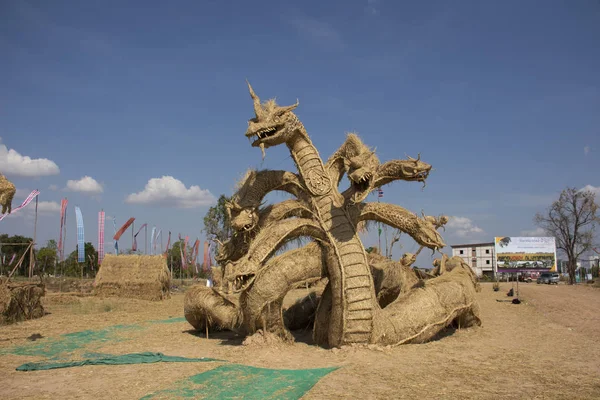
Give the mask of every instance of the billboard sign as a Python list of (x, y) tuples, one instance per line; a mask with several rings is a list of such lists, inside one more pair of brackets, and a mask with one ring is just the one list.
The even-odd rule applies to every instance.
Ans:
[(556, 271), (556, 249), (554, 237), (495, 237), (495, 247), (497, 272), (531, 272)]

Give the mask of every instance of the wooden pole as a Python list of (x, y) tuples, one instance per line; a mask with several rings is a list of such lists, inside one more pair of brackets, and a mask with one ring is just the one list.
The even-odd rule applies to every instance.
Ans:
[(32, 278), (34, 265), (35, 262), (34, 257), (34, 248), (36, 243), (37, 221), (38, 208), (39, 194), (36, 197), (35, 216), (34, 227), (33, 244), (30, 249), (30, 257), (29, 274), (29, 278)]
[(134, 223), (133, 221), (131, 226), (132, 230), (132, 233), (131, 231), (132, 236), (132, 240), (131, 244), (132, 243), (131, 247), (133, 250), (134, 238)]

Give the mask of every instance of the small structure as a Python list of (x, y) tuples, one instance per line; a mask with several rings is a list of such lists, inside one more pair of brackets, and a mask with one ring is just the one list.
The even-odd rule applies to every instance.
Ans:
[(94, 282), (93, 295), (107, 297), (111, 296), (156, 301), (170, 298), (170, 276), (165, 257), (161, 255), (154, 256), (142, 255), (116, 255), (108, 254), (104, 259)]
[(452, 251), (452, 256), (457, 256), (463, 259), (464, 262), (469, 265), (475, 274), (479, 277), (485, 276), (493, 277), (497, 270), (495, 256), (495, 246), (494, 242), (487, 242), (485, 243), (463, 244), (451, 245)]
[(42, 303), (42, 299), (45, 294), (45, 286), (41, 283), (37, 284), (33, 283), (19, 283), (13, 282), (0, 278), (0, 326), (36, 318), (41, 318), (45, 313)]

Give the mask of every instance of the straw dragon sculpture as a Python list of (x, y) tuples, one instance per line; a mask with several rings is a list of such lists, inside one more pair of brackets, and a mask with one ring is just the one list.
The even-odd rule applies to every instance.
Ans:
[[(446, 246), (437, 230), (447, 222), (447, 217), (418, 216), (399, 206), (385, 203), (363, 203), (373, 189), (397, 180), (425, 182), (432, 167), (419, 159), (394, 160), (381, 164), (374, 153), (355, 134), (349, 134), (344, 144), (324, 164), (301, 122), (293, 112), (297, 104), (281, 108), (272, 99), (263, 104), (248, 83), (256, 117), (249, 120), (246, 135), (264, 154), (266, 148), (282, 144), (287, 146), (298, 169), (298, 174), (285, 171), (250, 171), (227, 207), (235, 233), (231, 240), (221, 246), (217, 260), (224, 268), (223, 279), (234, 292), (240, 293), (238, 305), (216, 291), (199, 288), (186, 296), (185, 313), (189, 322), (197, 328), (204, 323), (223, 326), (247, 334), (261, 329), (289, 338), (289, 334), (284, 325), (281, 306), (286, 293), (299, 283), (325, 277), (329, 279), (315, 313), (313, 336), (317, 344), (335, 346), (356, 343), (398, 344), (428, 340), (454, 320), (460, 319), (464, 326), (480, 323), (474, 295), (476, 280), (469, 267), (461, 264), (456, 267), (438, 270), (438, 276), (425, 282), (420, 281), (410, 266), (416, 257), (408, 253), (399, 263), (367, 255), (357, 233), (358, 225), (369, 221), (378, 221), (404, 231), (423, 247), (435, 250)], [(289, 192), (295, 198), (262, 208), (263, 198), (274, 189)], [(279, 255), (274, 254), (287, 242), (298, 237), (310, 237), (311, 243)], [(337, 187), (344, 174), (350, 179), (350, 187), (341, 194)], [(422, 311), (423, 303), (434, 303), (430, 310)], [(435, 294), (444, 290), (445, 303)]]
[(1, 214), (11, 213), (12, 209), (11, 204), (12, 206), (12, 201), (16, 191), (15, 185), (7, 179), (4, 175), (0, 173), (0, 205), (2, 206), (1, 210)]

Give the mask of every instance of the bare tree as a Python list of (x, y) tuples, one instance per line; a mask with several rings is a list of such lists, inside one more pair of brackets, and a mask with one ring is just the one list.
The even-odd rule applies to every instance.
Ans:
[(534, 223), (556, 238), (557, 248), (566, 254), (568, 261), (569, 281), (572, 285), (575, 281), (575, 273), (578, 259), (584, 253), (592, 249), (596, 225), (600, 220), (597, 214), (598, 205), (595, 201), (595, 193), (574, 188), (566, 188), (561, 193), (558, 200), (554, 202), (544, 214), (538, 212), (534, 219)]

